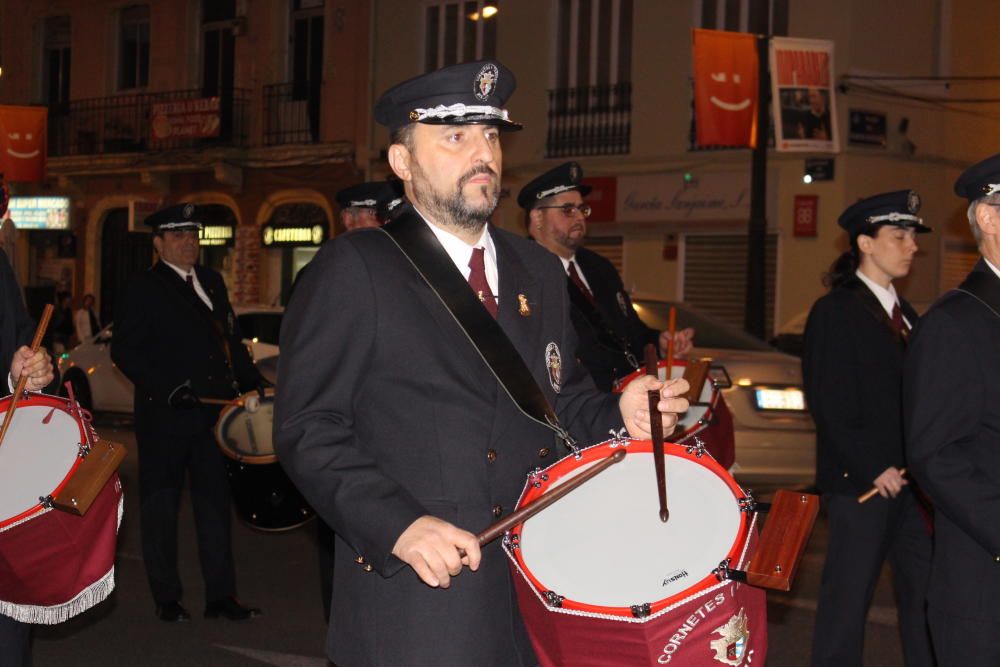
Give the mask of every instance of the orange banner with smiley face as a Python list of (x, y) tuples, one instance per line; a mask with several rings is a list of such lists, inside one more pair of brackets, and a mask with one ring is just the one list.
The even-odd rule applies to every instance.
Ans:
[(47, 108), (32, 106), (10, 106), (0, 105), (0, 168), (6, 181), (11, 182), (36, 182), (45, 180), (47, 149)]
[(696, 143), (697, 147), (755, 147), (757, 138), (756, 119), (757, 115), (758, 59), (755, 35), (747, 33), (694, 29), (693, 34), (693, 58)]

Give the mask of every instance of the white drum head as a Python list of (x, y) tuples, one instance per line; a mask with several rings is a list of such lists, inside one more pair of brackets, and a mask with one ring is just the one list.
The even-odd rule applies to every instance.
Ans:
[[(663, 524), (659, 518), (654, 464), (650, 453), (630, 451), (623, 461), (614, 465), (523, 524), (519, 546), (525, 566), (543, 587), (574, 601), (595, 606), (624, 607), (663, 600), (686, 590), (711, 573), (732, 549), (741, 532), (741, 513), (733, 490), (714, 471), (689, 459), (669, 455), (665, 456), (669, 520)], [(578, 474), (590, 466), (582, 466), (559, 482)]]
[(272, 438), (272, 434), (274, 399), (273, 395), (265, 395), (261, 400), (256, 410), (251, 412), (240, 406), (233, 406), (223, 411), (216, 425), (216, 439), (224, 452), (236, 459), (248, 459), (251, 463), (255, 459), (267, 458), (273, 461), (275, 454)]
[(67, 477), (77, 460), (81, 443), (81, 428), (76, 418), (64, 410), (48, 405), (27, 405), (21, 402), (15, 411), (12, 422), (0, 448), (0, 525), (40, 504), (39, 498), (53, 494)]

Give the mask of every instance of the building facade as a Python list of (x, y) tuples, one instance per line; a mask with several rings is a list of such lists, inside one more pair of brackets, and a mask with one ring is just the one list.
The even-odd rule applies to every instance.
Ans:
[[(619, 263), (626, 287), (641, 297), (684, 300), (739, 326), (743, 322), (751, 159), (749, 150), (696, 150), (692, 138), (692, 28), (747, 31), (753, 14), (764, 3), (771, 34), (833, 41), (839, 147), (838, 154), (769, 153), (767, 172), (767, 333), (800, 327), (811, 303), (822, 293), (821, 275), (846, 243), (835, 219), (852, 201), (877, 192), (911, 187), (923, 196), (922, 217), (938, 233), (921, 239), (921, 256), (900, 289), (921, 308), (956, 282), (975, 255), (961, 204), (950, 186), (964, 166), (997, 150), (1000, 126), (994, 115), (989, 28), (1000, 15), (996, 2), (939, 0), (875, 3), (858, 0), (495, 0), (6, 0), (0, 4), (0, 104), (42, 104), (49, 109), (48, 180), (13, 186), (14, 194), (69, 196), (71, 232), (21, 232), (13, 255), (27, 289), (96, 294), (103, 319), (111, 318), (116, 294), (129, 274), (151, 261), (151, 241), (141, 226), (144, 213), (181, 200), (213, 205), (203, 261), (223, 271), (236, 303), (282, 303), (295, 272), (310, 259), (318, 241), (339, 233), (333, 192), (354, 182), (386, 176), (387, 133), (370, 119), (375, 98), (390, 85), (438, 66), (496, 56), (516, 73), (519, 85), (509, 109), (525, 131), (504, 137), (504, 196), (494, 222), (524, 234), (524, 215), (514, 203), (519, 187), (541, 172), (571, 158), (581, 163), (594, 188), (589, 245)], [(851, 141), (851, 112), (873, 113), (884, 120), (881, 142)], [(796, 197), (816, 197), (816, 234), (795, 235)], [(802, 180), (809, 158), (832, 158), (832, 178), (807, 184)]]

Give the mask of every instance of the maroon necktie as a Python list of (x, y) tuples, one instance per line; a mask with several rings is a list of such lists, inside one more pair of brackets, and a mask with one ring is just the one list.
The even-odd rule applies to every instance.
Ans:
[(908, 337), (909, 329), (902, 315), (900, 305), (895, 303), (891, 314), (891, 318), (894, 329), (897, 331), (904, 341), (906, 341)]
[(597, 304), (593, 294), (583, 281), (578, 271), (574, 262), (571, 259), (568, 264), (568, 274), (571, 280), (574, 284), (583, 294), (591, 305), (596, 308)]
[(492, 291), (486, 278), (485, 266), (484, 249), (478, 247), (473, 249), (472, 255), (469, 263), (470, 273), (468, 281), (471, 287), (490, 314), (496, 319), (498, 308), (495, 296)]

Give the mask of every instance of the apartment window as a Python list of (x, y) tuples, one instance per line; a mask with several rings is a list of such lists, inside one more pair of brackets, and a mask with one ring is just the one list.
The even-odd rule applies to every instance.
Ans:
[(555, 85), (549, 92), (549, 123), (546, 144), (546, 158), (593, 155), (626, 154), (630, 152), (631, 116), (631, 67), (633, 0), (557, 0), (557, 27)]
[(705, 29), (744, 32), (753, 32), (750, 23), (750, 18), (759, 3), (767, 3), (769, 16), (769, 31), (771, 35), (788, 36), (789, 0), (694, 0), (694, 14), (696, 27)]
[(632, 38), (633, 0), (558, 0), (558, 30), (556, 64), (556, 88), (611, 85), (630, 81)]
[(71, 46), (70, 17), (63, 16), (45, 18), (43, 30), (43, 100), (48, 106), (52, 107), (68, 103), (70, 87)]
[(125, 7), (120, 14), (120, 41), (118, 87), (120, 91), (148, 86), (150, 33), (149, 18), (149, 5)]
[(232, 90), (234, 79), (234, 44), (233, 26), (236, 15), (235, 0), (202, 0), (202, 77), (203, 93), (207, 96), (217, 96), (223, 92)]
[(461, 2), (434, 2), (427, 5), (425, 16), (425, 70), (430, 71), (453, 64), (496, 57), (497, 23), (501, 6), (498, 0), (466, 0)]
[(311, 88), (318, 88), (322, 78), (322, 73), (324, 38), (324, 0), (294, 0), (292, 4), (292, 15), (290, 36), (292, 59), (292, 80), (294, 84), (293, 99), (307, 99)]

